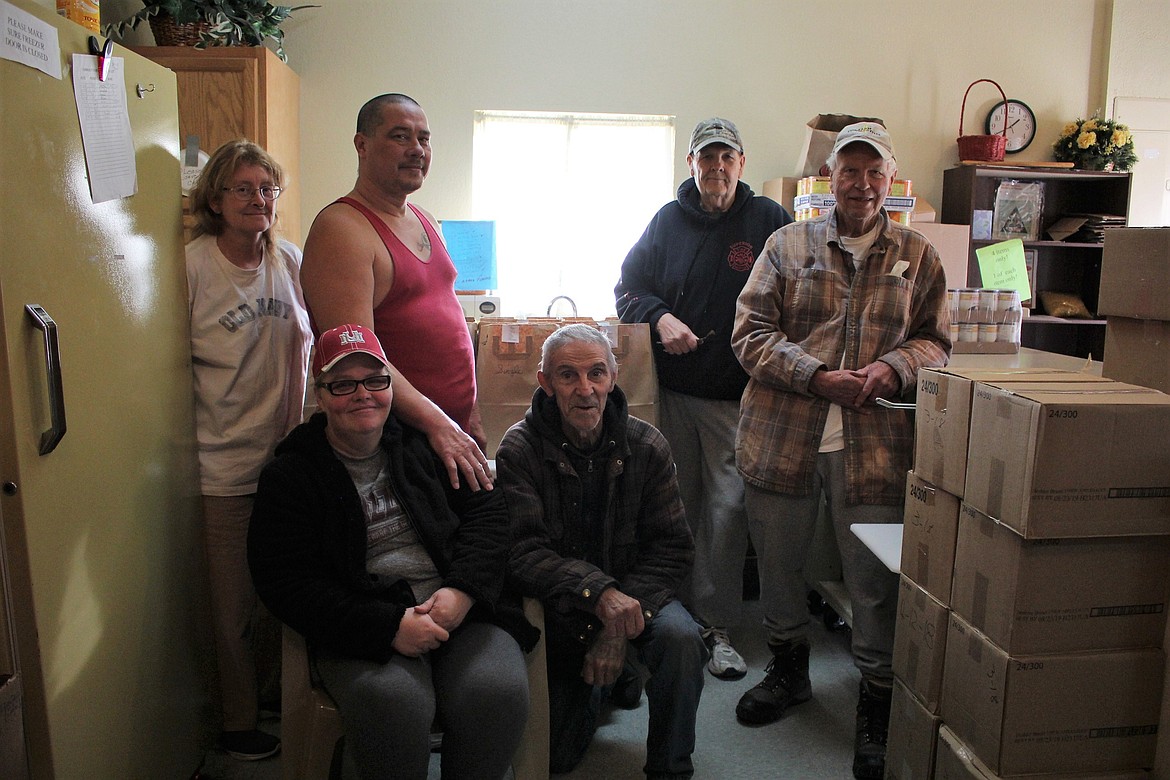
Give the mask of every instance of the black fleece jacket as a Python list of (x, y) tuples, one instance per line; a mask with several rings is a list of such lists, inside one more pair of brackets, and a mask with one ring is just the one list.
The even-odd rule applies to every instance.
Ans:
[[(367, 543), (365, 519), (353, 480), (325, 438), (325, 415), (319, 413), (292, 431), (277, 447), (275, 459), (262, 471), (248, 536), (248, 560), (257, 593), (271, 613), (305, 636), (310, 646), (348, 657), (384, 662), (394, 654), (392, 643), (404, 611), (417, 603), (406, 581), (389, 582), (365, 570)], [(421, 432), (400, 424), (391, 414), (384, 427), (380, 446), (388, 453), (391, 486), (447, 586), (464, 591), (476, 600), (465, 621), (487, 621), (507, 629), (527, 652), (535, 643), (539, 632), (524, 619), (519, 595), (504, 588), (510, 539), (507, 507), (501, 490), (473, 492), (463, 483), (458, 491), (450, 487), (445, 469)]]

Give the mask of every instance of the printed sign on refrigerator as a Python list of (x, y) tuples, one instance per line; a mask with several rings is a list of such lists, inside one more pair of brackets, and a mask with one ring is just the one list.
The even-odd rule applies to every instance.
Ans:
[(27, 65), (37, 69), (56, 79), (61, 79), (60, 51), (57, 31), (55, 27), (20, 9), (0, 0), (0, 14), (4, 23), (3, 38), (0, 42), (0, 57)]

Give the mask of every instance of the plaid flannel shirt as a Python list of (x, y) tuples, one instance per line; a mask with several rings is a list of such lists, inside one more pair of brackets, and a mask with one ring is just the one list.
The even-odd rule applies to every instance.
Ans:
[[(856, 267), (840, 244), (835, 211), (827, 217), (790, 224), (771, 235), (739, 298), (731, 346), (750, 377), (742, 402), (736, 445), (737, 466), (747, 483), (786, 495), (808, 495), (812, 489), (816, 458), (830, 403), (810, 393), (809, 380), (820, 367), (856, 369), (881, 359), (899, 375), (904, 394), (913, 391), (919, 368), (946, 365), (950, 355), (949, 320), (944, 272), (938, 254), (924, 236), (890, 220), (883, 209), (881, 228), (867, 258)], [(914, 426), (913, 413), (871, 406), (863, 413), (843, 408), (847, 500), (850, 504), (897, 505), (903, 503), (905, 477), (912, 464)]]

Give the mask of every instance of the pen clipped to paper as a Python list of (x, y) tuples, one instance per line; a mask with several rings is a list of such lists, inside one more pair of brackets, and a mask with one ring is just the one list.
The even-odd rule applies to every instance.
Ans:
[(107, 39), (102, 46), (96, 36), (89, 36), (89, 45), (90, 53), (98, 57), (98, 74), (99, 80), (104, 82), (107, 77), (112, 56), (113, 43), (112, 39)]

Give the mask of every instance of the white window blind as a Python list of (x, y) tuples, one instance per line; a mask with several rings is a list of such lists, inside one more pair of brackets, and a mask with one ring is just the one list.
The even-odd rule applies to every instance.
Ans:
[(615, 314), (613, 290), (624, 258), (655, 212), (673, 197), (674, 116), (490, 111), (475, 111), (473, 151), (473, 218), (497, 222), (497, 269), (502, 314), (514, 316), (544, 316), (555, 296), (569, 296), (581, 316), (605, 317)]

